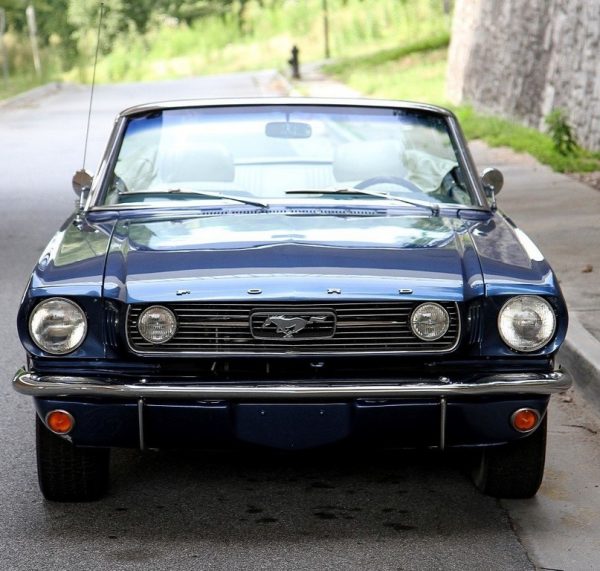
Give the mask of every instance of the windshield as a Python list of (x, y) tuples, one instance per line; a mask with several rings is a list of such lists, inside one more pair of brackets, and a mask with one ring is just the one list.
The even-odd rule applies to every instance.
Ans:
[(445, 116), (421, 110), (341, 106), (258, 105), (253, 106), (169, 109), (131, 118), (128, 122), (116, 161), (101, 203), (105, 205), (215, 200), (221, 197), (246, 201), (254, 199), (266, 203), (271, 199), (297, 200), (304, 192), (313, 200), (337, 198), (344, 201), (364, 199), (366, 194), (379, 201), (387, 195), (413, 201), (473, 205), (478, 203), (470, 193), (458, 160)]

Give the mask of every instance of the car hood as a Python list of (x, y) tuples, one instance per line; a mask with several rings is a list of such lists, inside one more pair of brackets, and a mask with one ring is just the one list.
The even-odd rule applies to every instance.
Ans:
[(144, 302), (245, 300), (262, 301), (273, 300), (390, 299), (406, 297), (458, 301), (483, 294), (483, 283), (480, 266), (470, 233), (475, 222), (457, 219), (424, 216), (340, 216), (268, 214), (248, 214), (141, 220), (133, 219), (120, 221), (115, 230), (108, 253), (104, 287), (104, 296), (129, 303)]
[(46, 248), (34, 270), (30, 286), (33, 295), (104, 296), (126, 302), (142, 302), (194, 300), (320, 300), (340, 296), (344, 299), (396, 299), (400, 296), (457, 301), (481, 295), (512, 295), (522, 293), (556, 296), (560, 291), (557, 281), (545, 259), (528, 237), (500, 213), (478, 220), (407, 215), (381, 216), (295, 216), (258, 214), (210, 216), (203, 215), (150, 219), (104, 212), (89, 216), (84, 225), (69, 219)]

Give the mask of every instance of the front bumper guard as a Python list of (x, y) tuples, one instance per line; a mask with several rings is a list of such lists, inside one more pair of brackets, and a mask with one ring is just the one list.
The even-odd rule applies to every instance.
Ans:
[(257, 399), (266, 400), (289, 399), (297, 400), (325, 398), (411, 398), (459, 396), (513, 395), (522, 394), (548, 394), (565, 391), (573, 384), (570, 376), (563, 370), (546, 373), (530, 373), (498, 374), (480, 377), (474, 382), (453, 381), (445, 376), (426, 382), (422, 379), (405, 379), (395, 382), (369, 381), (365, 379), (335, 383), (309, 383), (274, 381), (270, 383), (258, 382), (238, 382), (234, 384), (203, 383), (171, 384), (154, 384), (142, 379), (133, 383), (114, 382), (85, 377), (58, 375), (37, 375), (20, 368), (13, 380), (13, 387), (17, 392), (34, 397), (82, 397), (124, 399), (143, 399), (148, 398), (193, 400), (236, 399)]

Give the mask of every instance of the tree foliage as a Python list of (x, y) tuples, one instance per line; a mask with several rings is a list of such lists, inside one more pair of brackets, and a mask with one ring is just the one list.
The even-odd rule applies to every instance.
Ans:
[[(262, 12), (274, 11), (288, 4), (292, 6), (306, 2), (322, 9), (320, 0), (198, 0), (0, 0), (0, 7), (6, 10), (8, 29), (17, 39), (11, 42), (10, 65), (27, 73), (31, 60), (25, 11), (28, 5), (35, 7), (39, 44), (42, 49), (42, 58), (46, 57), (55, 73), (89, 65), (95, 49), (100, 6), (104, 5), (100, 47), (100, 53), (106, 55), (118, 50), (122, 51), (132, 44), (148, 49), (153, 34), (166, 27), (183, 27), (201, 30), (203, 21), (221, 20), (228, 29), (226, 45), (232, 38), (241, 39), (251, 37), (255, 30), (258, 15)], [(338, 4), (345, 4), (349, 0), (337, 0)], [(337, 1), (330, 0), (330, 7)]]
[[(103, 34), (107, 36), (109, 46), (118, 34), (131, 30), (142, 34), (146, 33), (151, 23), (167, 16), (189, 24), (206, 17), (217, 15), (235, 14), (239, 19), (242, 28), (245, 13), (250, 0), (0, 0), (0, 7), (5, 9), (10, 28), (17, 32), (25, 32), (28, 28), (24, 9), (31, 4), (36, 10), (39, 36), (42, 42), (47, 43), (52, 35), (58, 36), (64, 41), (86, 37), (88, 31), (97, 27), (100, 4), (104, 3), (104, 15)], [(285, 0), (256, 0), (263, 9), (279, 4)]]
[(72, 30), (67, 18), (67, 8), (74, 0), (37, 0), (29, 2), (25, 0), (0, 0), (0, 7), (5, 8), (9, 29), (19, 32), (23, 32), (27, 30), (27, 21), (25, 13), (26, 7), (30, 4), (34, 6), (36, 10), (36, 19), (38, 35), (42, 43), (47, 44), (53, 34), (64, 40), (68, 40)]
[[(78, 44), (79, 51), (86, 54), (88, 44), (92, 44), (98, 25), (101, 3), (87, 0), (77, 1), (70, 0), (68, 5), (67, 18), (73, 29), (73, 36)], [(114, 41), (119, 35), (128, 30), (128, 23), (123, 0), (103, 0), (102, 40), (101, 45), (101, 51), (105, 53), (109, 52)]]
[[(64, 40), (73, 34), (77, 37), (85, 37), (85, 30), (93, 29), (97, 26), (100, 3), (104, 4), (104, 29), (109, 39), (121, 32), (131, 29), (143, 34), (147, 31), (150, 23), (163, 17), (171, 17), (190, 24), (194, 21), (208, 16), (223, 15), (232, 12), (243, 15), (245, 7), (249, 0), (0, 0), (0, 7), (6, 11), (9, 28), (16, 32), (27, 32), (27, 24), (25, 10), (28, 5), (33, 5), (36, 11), (39, 37), (45, 44), (53, 34)], [(281, 0), (273, 0), (273, 5)], [(265, 0), (259, 3), (264, 4)]]

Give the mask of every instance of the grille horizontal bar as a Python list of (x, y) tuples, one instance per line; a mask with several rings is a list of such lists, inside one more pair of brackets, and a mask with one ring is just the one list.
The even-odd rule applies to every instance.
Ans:
[[(353, 302), (322, 304), (290, 303), (254, 303), (242, 304), (185, 302), (164, 304), (176, 315), (178, 323), (176, 335), (167, 343), (156, 345), (145, 341), (138, 330), (138, 318), (147, 305), (130, 305), (127, 319), (127, 335), (130, 346), (134, 351), (145, 354), (230, 356), (258, 354), (281, 355), (289, 354), (303, 355), (378, 354), (409, 353), (441, 353), (451, 351), (457, 346), (460, 334), (460, 318), (457, 304), (453, 302), (439, 302), (450, 314), (450, 327), (443, 337), (435, 341), (425, 342), (414, 335), (409, 324), (410, 315), (420, 301), (394, 302)], [(283, 319), (284, 323), (291, 322), (295, 316), (306, 316), (300, 331), (285, 330), (266, 322), (269, 316)], [(309, 316), (316, 316), (313, 321), (308, 325)]]

